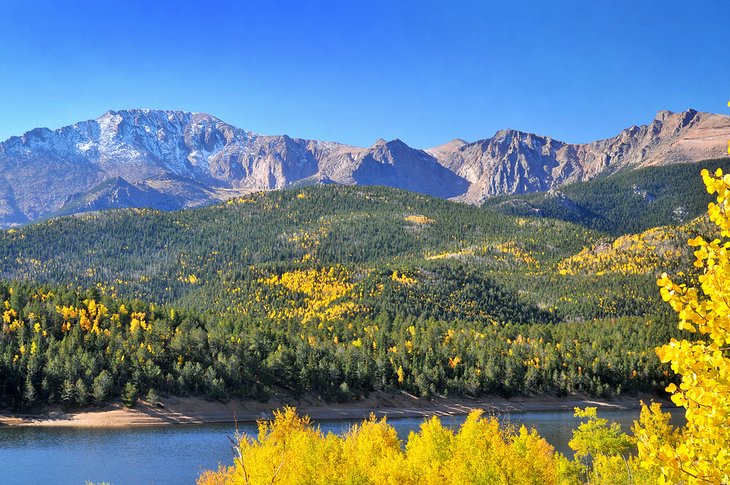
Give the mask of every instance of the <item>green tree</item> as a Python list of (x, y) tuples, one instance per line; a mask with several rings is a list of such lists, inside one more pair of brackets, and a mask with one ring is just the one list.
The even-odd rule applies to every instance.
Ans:
[(124, 387), (121, 395), (122, 403), (127, 407), (133, 407), (136, 403), (138, 395), (138, 390), (136, 386), (131, 382), (127, 382)]
[(112, 396), (114, 384), (113, 380), (110, 374), (107, 370), (104, 370), (94, 379), (92, 387), (93, 398), (96, 403), (102, 403)]

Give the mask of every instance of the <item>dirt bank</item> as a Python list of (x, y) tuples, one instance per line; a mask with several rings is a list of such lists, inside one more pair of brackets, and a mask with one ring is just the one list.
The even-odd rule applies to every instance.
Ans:
[[(49, 408), (33, 414), (22, 414), (0, 411), (0, 426), (58, 426), (81, 427), (120, 427), (204, 423), (248, 422), (271, 417), (274, 410), (286, 405), (295, 406), (299, 412), (316, 420), (337, 419), (364, 419), (372, 413), (379, 417), (423, 417), (435, 415), (441, 416), (465, 414), (478, 407), (492, 413), (561, 410), (569, 410), (575, 407), (595, 406), (601, 409), (624, 409), (639, 408), (641, 398), (646, 402), (653, 400), (661, 400), (654, 396), (624, 397), (609, 400), (577, 396), (560, 397), (548, 396), (522, 397), (507, 399), (495, 396), (476, 399), (460, 398), (445, 398), (423, 399), (406, 394), (375, 393), (366, 399), (347, 403), (329, 403), (314, 399), (301, 399), (277, 398), (265, 403), (254, 401), (231, 401), (224, 403), (189, 397), (182, 398), (172, 397), (161, 399), (159, 406), (140, 401), (132, 410), (117, 403), (70, 412), (57, 408)], [(672, 404), (662, 401), (665, 407)]]

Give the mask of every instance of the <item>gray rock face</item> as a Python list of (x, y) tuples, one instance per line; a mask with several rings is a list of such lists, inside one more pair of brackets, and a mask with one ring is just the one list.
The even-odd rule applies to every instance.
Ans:
[(724, 156), (730, 134), (730, 117), (687, 110), (682, 113), (660, 112), (650, 124), (625, 130), (615, 137), (591, 143), (571, 145), (550, 138), (512, 130), (501, 130), (494, 137), (472, 143), (458, 140), (425, 151), (412, 148), (399, 140), (379, 141), (369, 148), (354, 147), (332, 142), (259, 135), (237, 128), (207, 114), (173, 111), (129, 110), (108, 112), (98, 118), (55, 130), (40, 128), (0, 143), (0, 227), (18, 225), (54, 215), (124, 207), (148, 207), (169, 210), (201, 205), (257, 190), (280, 189), (294, 184), (325, 183), (384, 185), (477, 204), (491, 195), (549, 190), (568, 182), (583, 180), (622, 168), (702, 160)]
[(459, 146), (449, 150), (438, 147), (426, 151), (440, 157), (440, 163), (470, 182), (469, 190), (458, 199), (472, 203), (479, 203), (489, 196), (548, 190), (570, 182), (588, 180), (600, 174), (609, 174), (625, 167), (639, 168), (646, 166), (699, 161), (726, 156), (727, 142), (730, 137), (730, 117), (690, 110), (680, 113), (660, 111), (650, 124), (628, 128), (615, 137), (584, 144), (567, 144), (547, 137), (511, 130), (498, 131), (492, 138)]
[(398, 139), (388, 142), (380, 140), (367, 151), (356, 158), (357, 167), (352, 174), (355, 183), (365, 185), (384, 185), (445, 198), (454, 197), (465, 193), (469, 185), (467, 181), (453, 172), (440, 165), (435, 157), (421, 150), (413, 149)]
[(572, 146), (549, 138), (513, 130), (501, 130), (491, 138), (463, 145), (442, 160), (443, 165), (470, 182), (469, 190), (459, 198), (468, 202), (476, 203), (491, 195), (522, 193), (546, 190), (572, 180), (581, 167), (581, 162)]

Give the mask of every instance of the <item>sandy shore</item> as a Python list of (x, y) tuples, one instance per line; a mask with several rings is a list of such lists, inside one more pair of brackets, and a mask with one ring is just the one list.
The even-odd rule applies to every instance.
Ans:
[(377, 393), (364, 400), (347, 403), (329, 403), (312, 399), (274, 399), (265, 403), (254, 401), (231, 401), (224, 403), (197, 398), (163, 398), (158, 406), (140, 401), (132, 410), (116, 402), (103, 407), (89, 408), (73, 412), (65, 412), (60, 408), (50, 408), (34, 414), (22, 414), (0, 411), (0, 426), (113, 427), (147, 426), (204, 423), (249, 422), (264, 418), (271, 418), (274, 410), (286, 405), (295, 406), (299, 412), (316, 420), (337, 419), (365, 419), (372, 413), (378, 417), (423, 417), (467, 414), (472, 409), (480, 408), (492, 413), (562, 410), (570, 410), (576, 407), (594, 406), (605, 409), (624, 409), (639, 408), (641, 398), (646, 402), (659, 399), (654, 396), (624, 397), (608, 400), (598, 399), (581, 396), (558, 397), (550, 396), (522, 397), (507, 399), (495, 396), (476, 399), (450, 398), (421, 399), (405, 394), (393, 394)]

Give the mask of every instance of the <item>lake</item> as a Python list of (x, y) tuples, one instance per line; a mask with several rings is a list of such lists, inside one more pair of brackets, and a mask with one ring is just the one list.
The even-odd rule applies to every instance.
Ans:
[[(136, 484), (192, 484), (203, 469), (216, 469), (219, 463), (231, 464), (233, 456), (228, 436), (234, 436), (236, 431), (234, 424), (208, 424), (118, 429), (20, 428), (0, 427), (0, 484), (83, 484), (87, 481), (100, 482), (105, 481), (115, 485)], [(534, 427), (559, 451), (570, 453), (567, 444), (578, 421), (570, 411), (516, 413), (500, 415), (502, 421)], [(599, 416), (621, 423), (626, 432), (638, 415), (639, 409), (626, 410), (599, 411)], [(403, 439), (422, 422), (422, 418), (400, 418), (388, 420)], [(324, 432), (344, 433), (355, 421), (338, 420), (317, 422)], [(443, 424), (456, 428), (464, 421), (464, 416), (441, 417)], [(239, 424), (239, 432), (256, 433), (255, 423)]]

